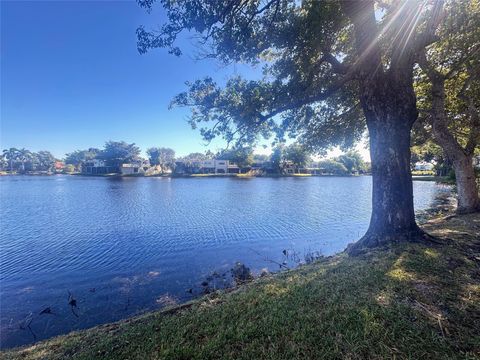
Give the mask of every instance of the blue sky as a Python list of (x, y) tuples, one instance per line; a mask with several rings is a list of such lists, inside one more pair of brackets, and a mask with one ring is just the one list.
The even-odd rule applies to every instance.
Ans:
[[(237, 73), (252, 78), (259, 72), (241, 65), (225, 67), (212, 60), (194, 61), (195, 49), (190, 40), (186, 39), (180, 44), (186, 55), (178, 58), (161, 49), (141, 55), (137, 52), (135, 31), (140, 24), (150, 28), (160, 25), (165, 18), (160, 6), (150, 15), (133, 1), (1, 1), (1, 147), (25, 147), (34, 151), (49, 150), (58, 157), (76, 149), (102, 146), (106, 140), (122, 140), (138, 144), (143, 150), (151, 146), (164, 146), (174, 148), (178, 155), (207, 150), (199, 132), (191, 129), (187, 122), (188, 109), (167, 109), (172, 97), (185, 89), (185, 81), (211, 75), (220, 82)], [(224, 143), (215, 140), (209, 148), (217, 151)]]
[[(191, 129), (187, 122), (188, 109), (167, 110), (173, 96), (185, 89), (184, 82), (212, 74), (220, 81), (240, 71), (239, 66), (226, 68), (213, 61), (193, 61), (195, 50), (187, 40), (182, 45), (187, 55), (177, 58), (162, 50), (155, 50), (141, 56), (137, 51), (135, 30), (140, 25), (155, 26), (161, 23), (164, 16), (161, 8), (149, 15), (133, 1), (1, 1), (1, 142), (2, 148), (13, 146), (35, 150), (48, 149), (58, 156), (78, 148), (101, 147), (106, 140), (123, 140), (136, 143), (144, 149), (150, 146), (166, 146), (174, 148), (180, 154), (207, 150), (198, 132)], [(223, 144), (218, 141), (209, 146), (213, 150)]]

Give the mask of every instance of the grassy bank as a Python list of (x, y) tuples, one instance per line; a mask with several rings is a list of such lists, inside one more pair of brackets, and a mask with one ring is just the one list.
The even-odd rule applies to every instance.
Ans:
[(411, 178), (415, 181), (433, 181), (441, 183), (450, 184), (452, 184), (453, 183), (446, 178), (448, 177), (430, 176), (425, 176), (427, 175), (419, 176), (415, 176), (415, 175)]
[(258, 279), (231, 292), (211, 294), (193, 303), (120, 322), (66, 335), (25, 348), (2, 353), (2, 357), (8, 359), (214, 359), (218, 358), (233, 359), (463, 359), (480, 359), (480, 215), (469, 215), (431, 220), (424, 228), (443, 239), (440, 245), (402, 244), (386, 249), (376, 250), (356, 258), (342, 254), (324, 259), (291, 271)]

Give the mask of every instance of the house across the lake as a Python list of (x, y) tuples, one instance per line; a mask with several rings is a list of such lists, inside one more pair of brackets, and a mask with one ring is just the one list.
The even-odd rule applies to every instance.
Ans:
[(113, 174), (132, 175), (144, 173), (144, 168), (142, 163), (125, 163), (118, 166), (109, 165), (103, 160), (98, 159), (94, 159), (85, 163), (82, 167), (82, 174), (92, 175)]
[(61, 161), (56, 160), (54, 166), (56, 172), (60, 172), (64, 169), (65, 165), (65, 163)]
[(126, 175), (143, 174), (145, 171), (141, 164), (137, 163), (125, 163), (127, 164), (122, 164), (120, 167), (120, 172), (122, 175)]
[(94, 175), (103, 174), (116, 173), (120, 172), (118, 166), (107, 166), (105, 162), (105, 161), (98, 159), (93, 159), (86, 162), (82, 165), (82, 172), (83, 174)]
[(429, 162), (422, 161), (420, 162), (415, 163), (414, 170), (421, 171), (429, 171), (433, 170), (434, 166), (434, 164)]
[(176, 163), (176, 173), (180, 173), (211, 174), (236, 174), (240, 172), (240, 168), (234, 163), (228, 160), (224, 160), (210, 159), (211, 160), (195, 161), (187, 164), (180, 161)]

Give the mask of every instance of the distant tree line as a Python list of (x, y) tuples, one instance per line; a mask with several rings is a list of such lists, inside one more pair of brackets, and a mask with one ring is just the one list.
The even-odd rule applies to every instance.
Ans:
[(319, 167), (324, 173), (336, 175), (345, 175), (355, 173), (368, 173), (370, 170), (370, 165), (364, 161), (362, 157), (358, 151), (350, 151), (344, 154), (334, 158), (321, 160), (317, 162), (313, 161), (310, 153), (307, 148), (299, 144), (295, 143), (289, 146), (279, 145), (274, 148), (270, 157), (270, 161), (274, 170), (279, 173), (284, 172), (287, 167), (291, 164), (296, 170), (307, 167)]
[(104, 161), (107, 166), (121, 166), (122, 164), (129, 163), (141, 160), (140, 155), (141, 149), (133, 143), (130, 144), (123, 141), (107, 141), (103, 149), (91, 148), (84, 150), (77, 150), (71, 153), (66, 154), (65, 164), (73, 166), (76, 171), (81, 171), (83, 166), (88, 162), (96, 159)]
[(13, 147), (8, 149), (4, 149), (0, 158), (0, 164), (1, 168), (8, 171), (21, 173), (34, 172), (54, 172), (56, 159), (49, 151), (42, 151), (34, 152), (24, 148), (18, 149)]
[[(203, 161), (214, 159), (221, 160), (227, 160), (237, 165), (240, 170), (249, 170), (253, 166), (262, 167), (272, 173), (283, 174), (287, 169), (293, 169), (297, 172), (306, 167), (320, 167), (324, 173), (339, 175), (368, 172), (369, 168), (357, 151), (351, 151), (332, 159), (321, 160), (317, 162), (313, 161), (311, 152), (303, 145), (296, 143), (290, 145), (280, 144), (273, 148), (271, 155), (254, 154), (253, 146), (239, 146), (219, 151), (215, 153), (209, 150), (204, 153), (196, 152), (177, 158), (174, 149), (166, 147), (151, 147), (146, 150), (149, 159), (143, 159), (140, 155), (141, 149), (133, 143), (128, 143), (124, 141), (107, 141), (103, 149), (93, 148), (78, 150), (66, 154), (64, 161), (64, 172), (81, 172), (85, 165), (96, 160), (102, 160), (105, 166), (116, 167), (129, 163), (145, 164), (148, 160), (148, 165), (158, 170), (158, 173), (175, 172), (177, 164), (181, 164), (181, 172), (190, 173), (198, 172), (198, 164)], [(22, 173), (34, 171), (40, 171), (53, 172), (56, 159), (50, 152), (46, 151), (33, 152), (26, 149), (11, 148), (3, 150), (0, 166), (4, 170)]]

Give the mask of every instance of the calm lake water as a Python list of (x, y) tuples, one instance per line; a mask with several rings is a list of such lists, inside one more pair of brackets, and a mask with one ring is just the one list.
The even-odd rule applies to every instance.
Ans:
[[(0, 311), (0, 339), (2, 348), (25, 344), (70, 331), (120, 319), (197, 296), (206, 288), (200, 284), (208, 278), (211, 287), (220, 287), (235, 262), (240, 261), (258, 274), (263, 267), (278, 272), (280, 262), (292, 267), (313, 251), (328, 255), (344, 249), (347, 244), (359, 238), (367, 229), (370, 213), (371, 177), (254, 178), (250, 179), (224, 178), (171, 179), (167, 178), (100, 178), (69, 176), (31, 177), (0, 177), (0, 280), (1, 288)], [(416, 210), (429, 208), (436, 195), (450, 189), (432, 182), (415, 181), (414, 188)], [(218, 273), (220, 277), (210, 280), (211, 274)], [(77, 307), (68, 304), (73, 298)]]

